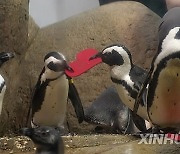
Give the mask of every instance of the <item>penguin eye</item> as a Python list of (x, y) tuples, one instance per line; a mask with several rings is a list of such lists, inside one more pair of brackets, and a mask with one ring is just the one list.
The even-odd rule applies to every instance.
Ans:
[(61, 63), (55, 63), (51, 62), (46, 66), (51, 70), (57, 72), (58, 72), (63, 70), (63, 66), (62, 68)]
[(104, 54), (104, 58), (110, 57), (108, 56), (112, 53), (108, 52)]
[(49, 135), (49, 131), (45, 131), (41, 133), (43, 136), (48, 136)]

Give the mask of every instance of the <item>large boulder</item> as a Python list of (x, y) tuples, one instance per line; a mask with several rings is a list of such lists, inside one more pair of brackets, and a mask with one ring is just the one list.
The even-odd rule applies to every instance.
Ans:
[(29, 10), (28, 3), (29, 5), (29, 0), (1, 0), (0, 3), (0, 51), (5, 51), (5, 50), (9, 51), (13, 51), (19, 54), (22, 54), (27, 48), (27, 40), (28, 36), (27, 32), (28, 28)]
[[(76, 53), (86, 48), (94, 48), (100, 50), (102, 50), (105, 46), (116, 43), (120, 43), (126, 45), (132, 53), (134, 62), (139, 65), (147, 69), (150, 65), (153, 56), (156, 50), (157, 44), (157, 32), (160, 18), (146, 7), (139, 3), (133, 2), (121, 2), (107, 5), (85, 12), (44, 28), (39, 30), (36, 26), (31, 25), (35, 37), (31, 37), (30, 45), (25, 54), (20, 57), (20, 61), (15, 61), (8, 76), (9, 81), (7, 92), (4, 103), (2, 119), (4, 125), (1, 125), (1, 131), (8, 127), (12, 130), (22, 126), (26, 125), (28, 112), (32, 92), (43, 65), (43, 58), (48, 51), (56, 50), (62, 52), (67, 57), (69, 61), (75, 58)], [(109, 71), (107, 65), (101, 64), (81, 76), (74, 79), (84, 106), (89, 105), (102, 91), (106, 87), (112, 84), (109, 75)], [(68, 120), (73, 131), (81, 132), (85, 130), (88, 130), (85, 123), (78, 125), (71, 105), (69, 105)]]

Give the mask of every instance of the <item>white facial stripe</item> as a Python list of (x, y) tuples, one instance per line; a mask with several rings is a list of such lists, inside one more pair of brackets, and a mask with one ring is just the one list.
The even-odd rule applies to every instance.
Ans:
[(103, 54), (108, 52), (112, 52), (114, 50), (118, 52), (122, 57), (124, 61), (124, 64), (120, 66), (113, 66), (112, 71), (113, 74), (112, 75), (118, 79), (127, 78), (127, 73), (129, 76), (129, 74), (131, 67), (131, 63), (129, 58), (130, 58), (126, 51), (121, 47), (117, 46), (113, 46), (111, 47), (110, 47), (104, 50), (103, 53)]
[(113, 46), (111, 47), (110, 47), (104, 50), (103, 53), (112, 52), (114, 50), (118, 52), (122, 57), (124, 61), (124, 64), (120, 66), (113, 66), (113, 68), (111, 70), (111, 75), (112, 77), (117, 79), (120, 80), (124, 80), (126, 81), (128, 85), (132, 87), (133, 90), (134, 88), (134, 84), (130, 78), (129, 74), (131, 69), (131, 65), (130, 58), (128, 54), (122, 47), (117, 46)]
[(129, 55), (128, 54), (122, 47), (117, 46), (113, 46), (111, 47), (110, 47), (104, 50), (103, 53), (104, 54), (105, 53), (112, 52), (114, 50), (118, 52), (122, 57), (125, 62), (129, 62), (130, 63)]
[(63, 59), (64, 60), (66, 61), (66, 59), (64, 55), (58, 52), (59, 54)]
[(179, 30), (180, 30), (180, 27), (176, 27), (172, 29), (171, 29), (169, 33), (163, 41), (162, 43), (162, 47), (161, 51), (162, 50), (157, 57), (155, 61), (154, 66), (156, 67), (162, 59), (173, 53), (180, 51), (180, 40), (178, 39), (174, 39), (174, 38)]
[(50, 62), (57, 63), (58, 63), (62, 60), (57, 59), (52, 56), (45, 60), (45, 63), (46, 65), (50, 63)]

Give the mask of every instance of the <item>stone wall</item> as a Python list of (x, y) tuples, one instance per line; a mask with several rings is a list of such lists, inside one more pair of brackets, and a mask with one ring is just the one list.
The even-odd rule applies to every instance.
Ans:
[(28, 33), (27, 34), (28, 25), (29, 11), (28, 2), (29, 4), (28, 0), (1, 0), (0, 3), (0, 51), (4, 50), (9, 51), (13, 51), (19, 54), (24, 53), (27, 47), (27, 41)]

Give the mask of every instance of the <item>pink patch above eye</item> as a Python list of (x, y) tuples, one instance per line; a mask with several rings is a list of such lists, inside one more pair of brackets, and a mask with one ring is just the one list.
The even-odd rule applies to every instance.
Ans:
[(93, 60), (89, 60), (89, 58), (98, 53), (98, 51), (94, 49), (86, 49), (82, 51), (77, 54), (76, 57), (75, 61), (73, 61), (68, 64), (74, 71), (75, 72), (72, 72), (68, 70), (65, 71), (66, 75), (68, 75), (70, 77), (74, 77), (79, 76), (84, 73), (86, 72), (93, 67), (102, 62), (101, 58), (97, 58)]

